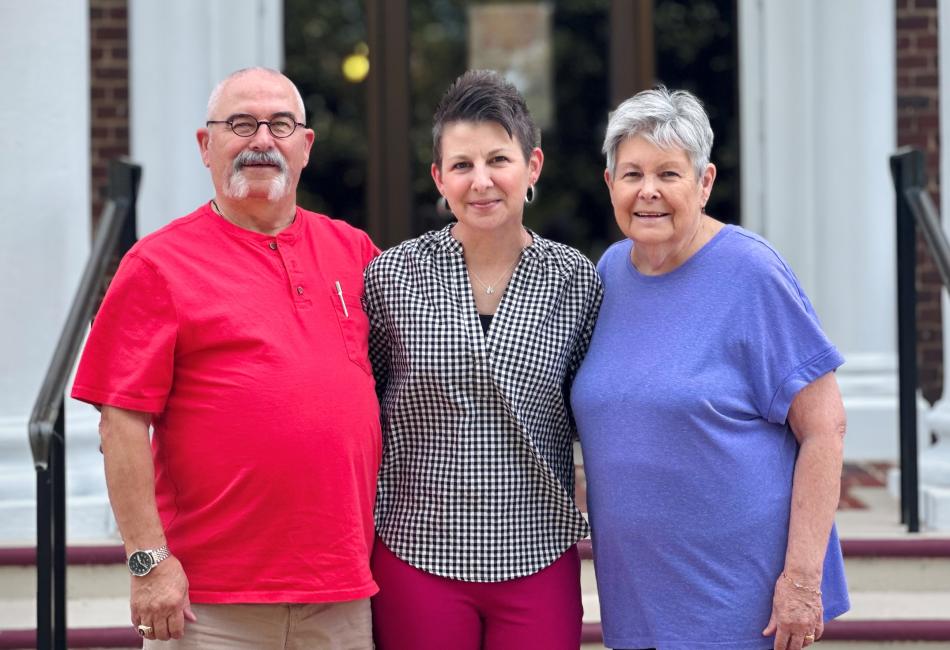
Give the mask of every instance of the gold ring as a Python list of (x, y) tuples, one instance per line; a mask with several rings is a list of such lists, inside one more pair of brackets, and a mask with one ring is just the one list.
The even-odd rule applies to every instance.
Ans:
[(145, 637), (153, 632), (153, 628), (150, 626), (141, 624), (137, 626), (138, 633), (141, 637)]
[(815, 640), (815, 636), (814, 634), (804, 635), (804, 640), (810, 642), (814, 642)]

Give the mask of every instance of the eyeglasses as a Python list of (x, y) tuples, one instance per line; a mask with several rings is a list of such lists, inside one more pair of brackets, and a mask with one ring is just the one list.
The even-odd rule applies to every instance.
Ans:
[(298, 126), (305, 127), (304, 123), (296, 122), (293, 116), (277, 116), (270, 120), (257, 120), (254, 116), (243, 114), (230, 116), (227, 120), (210, 120), (206, 122), (206, 127), (215, 124), (227, 124), (233, 133), (241, 137), (251, 137), (255, 135), (262, 124), (267, 126), (272, 136), (276, 138), (286, 138), (293, 134)]

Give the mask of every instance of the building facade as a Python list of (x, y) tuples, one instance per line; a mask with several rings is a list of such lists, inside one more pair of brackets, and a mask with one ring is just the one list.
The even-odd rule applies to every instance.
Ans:
[[(0, 75), (16, 99), (1, 109), (18, 154), (0, 177), (3, 283), (0, 347), (0, 541), (29, 543), (34, 536), (33, 473), (25, 425), (88, 252), (92, 229), (102, 204), (105, 161), (127, 153), (144, 168), (139, 204), (139, 235), (151, 232), (210, 198), (211, 183), (198, 155), (193, 131), (204, 121), (205, 103), (213, 84), (232, 70), (254, 64), (282, 68), (284, 23), (281, 3), (264, 0), (172, 0), (162, 3), (92, 0), (87, 4), (39, 0), (26, 6), (7, 4), (0, 10), (0, 48), (6, 60), (21, 63), (0, 68)], [(898, 144), (916, 144), (928, 152), (934, 195), (940, 184), (940, 89), (950, 87), (938, 72), (937, 52), (950, 23), (928, 0), (800, 0), (737, 0), (743, 225), (769, 238), (796, 270), (826, 329), (849, 361), (838, 373), (849, 416), (846, 459), (897, 461), (897, 416), (894, 201), (887, 160)], [(67, 405), (69, 539), (99, 539), (113, 534), (97, 445), (97, 413), (83, 404)], [(921, 344), (925, 396), (937, 400), (944, 382), (938, 289), (931, 264), (921, 267)], [(29, 107), (43, 118), (27, 129), (22, 108)], [(923, 429), (920, 444), (930, 444)]]

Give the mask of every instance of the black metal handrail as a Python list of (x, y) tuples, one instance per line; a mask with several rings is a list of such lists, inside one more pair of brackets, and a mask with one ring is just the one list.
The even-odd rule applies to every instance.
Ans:
[(904, 195), (915, 218), (916, 224), (920, 227), (942, 281), (944, 287), (950, 288), (950, 244), (940, 224), (939, 212), (934, 204), (928, 191), (921, 187), (911, 187), (905, 188)]
[(919, 494), (917, 456), (917, 390), (918, 384), (916, 307), (917, 303), (916, 284), (916, 233), (914, 220), (904, 193), (907, 187), (923, 187), (926, 181), (921, 151), (903, 148), (890, 158), (891, 173), (895, 187), (896, 202), (897, 285), (898, 328), (899, 431), (901, 482), (901, 522), (907, 525), (909, 532), (919, 532)]
[(900, 404), (901, 496), (902, 523), (906, 523), (910, 532), (919, 532), (919, 495), (916, 392), (918, 384), (916, 338), (916, 227), (919, 227), (940, 275), (943, 286), (950, 289), (950, 245), (940, 225), (938, 212), (926, 190), (925, 158), (922, 151), (904, 146), (889, 159), (896, 193), (898, 290), (898, 329)]
[(102, 212), (93, 246), (78, 288), (30, 417), (28, 430), (37, 483), (37, 649), (66, 650), (66, 564), (65, 441), (64, 392), (91, 318), (98, 302), (102, 284), (116, 253), (124, 254), (136, 241), (136, 199), (142, 168), (124, 159), (109, 163), (108, 197)]

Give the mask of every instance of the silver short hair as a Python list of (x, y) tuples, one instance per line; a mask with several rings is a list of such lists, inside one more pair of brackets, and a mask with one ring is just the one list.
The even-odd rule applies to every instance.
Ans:
[(685, 151), (699, 179), (709, 164), (714, 135), (707, 115), (700, 100), (690, 92), (683, 90), (671, 91), (661, 85), (653, 89), (640, 92), (624, 101), (609, 116), (602, 150), (606, 157), (606, 163), (612, 178), (616, 172), (616, 155), (618, 147), (628, 138), (640, 136), (662, 149), (681, 149)]
[(303, 99), (299, 90), (293, 82), (281, 72), (274, 69), (259, 66), (241, 69), (232, 73), (218, 83), (212, 91), (208, 99), (206, 120), (210, 120), (214, 119), (214, 114), (221, 95), (225, 87), (232, 81), (237, 78), (252, 72), (260, 72), (283, 78), (289, 83), (292, 88), (300, 115), (300, 122), (306, 123), (306, 113)]

